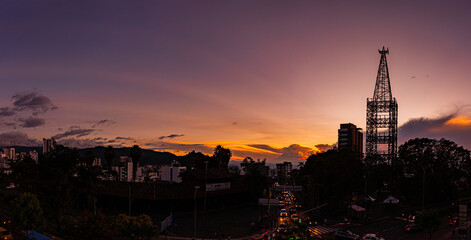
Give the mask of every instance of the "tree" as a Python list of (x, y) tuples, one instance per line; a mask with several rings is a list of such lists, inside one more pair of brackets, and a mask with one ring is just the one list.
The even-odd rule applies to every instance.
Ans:
[(96, 240), (103, 239), (113, 239), (114, 233), (114, 225), (116, 225), (112, 222), (112, 218), (107, 216), (100, 212), (96, 214), (91, 214), (89, 211), (84, 212), (77, 218), (76, 225), (80, 229), (78, 229), (79, 239), (91, 239), (89, 240), (98, 239)]
[(106, 166), (108, 170), (110, 170), (114, 160), (116, 156), (116, 153), (113, 147), (112, 146), (108, 146), (105, 150), (104, 153), (104, 157), (106, 161)]
[(431, 240), (434, 232), (437, 231), (440, 225), (440, 216), (437, 211), (426, 210), (419, 215), (417, 220), (418, 224), (419, 227), (424, 229), (425, 230), (429, 233), (429, 239)]
[(117, 218), (115, 224), (122, 237), (127, 237), (133, 239), (140, 239), (149, 238), (153, 236), (156, 232), (154, 225), (151, 218), (147, 215), (143, 214), (137, 217), (124, 215), (125, 214), (120, 214)]
[(267, 179), (268, 173), (268, 168), (266, 165), (266, 161), (265, 159), (261, 161), (258, 158), (255, 162), (251, 157), (247, 157), (242, 161), (241, 166), (245, 173), (245, 177), (246, 185), (255, 197), (261, 196), (264, 189), (265, 189), (270, 185)]
[(222, 168), (227, 169), (228, 165), (229, 162), (232, 155), (231, 151), (228, 149), (224, 148), (220, 145), (219, 145), (214, 149), (214, 153), (212, 157), (216, 168)]
[(31, 193), (24, 193), (19, 197), (15, 198), (11, 203), (12, 213), (13, 218), (18, 224), (22, 226), (25, 231), (32, 230), (37, 230), (43, 226), (44, 222), (43, 211), (37, 196)]
[(421, 199), (418, 195), (423, 193), (423, 184), (425, 184), (425, 200), (431, 201), (442, 202), (449, 199), (457, 198), (459, 189), (468, 189), (470, 181), (470, 165), (471, 163), (469, 150), (465, 149), (453, 142), (442, 138), (440, 140), (424, 138), (416, 138), (408, 141), (399, 147), (398, 169), (402, 169), (400, 176), (405, 176), (399, 181), (403, 183), (400, 189), (406, 192), (402, 194), (412, 198)]
[(312, 155), (308, 157), (303, 167), (299, 170), (297, 183), (302, 183), (305, 194), (305, 202), (314, 202), (323, 203), (327, 201), (341, 204), (346, 200), (351, 200), (353, 193), (363, 192), (363, 165), (360, 159), (351, 151), (343, 151), (329, 150), (329, 151)]
[(142, 155), (142, 151), (140, 147), (137, 145), (133, 145), (130, 151), (130, 156), (132, 160), (133, 164), (133, 179), (134, 183), (136, 179), (136, 173), (139, 161)]
[(93, 152), (94, 151), (88, 150), (83, 157), (82, 160), (87, 166), (92, 166), (95, 159), (95, 156)]

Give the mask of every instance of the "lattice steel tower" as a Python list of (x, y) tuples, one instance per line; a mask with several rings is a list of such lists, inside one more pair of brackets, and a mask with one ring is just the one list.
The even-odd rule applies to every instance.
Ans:
[(398, 106), (395, 98), (393, 98), (391, 92), (390, 81), (386, 57), (390, 50), (383, 47), (382, 50), (378, 50), (381, 56), (376, 81), (373, 98), (367, 98), (367, 105), (366, 128), (366, 155), (369, 156), (380, 155), (387, 164), (394, 164), (395, 160), (397, 157), (397, 126)]

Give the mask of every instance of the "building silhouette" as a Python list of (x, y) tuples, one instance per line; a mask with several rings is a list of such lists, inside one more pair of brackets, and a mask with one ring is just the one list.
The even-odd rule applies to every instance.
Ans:
[(338, 150), (340, 151), (345, 150), (349, 150), (357, 153), (361, 156), (363, 156), (363, 134), (361, 131), (362, 129), (351, 123), (343, 123), (345, 124), (340, 124), (340, 128), (338, 131)]
[(45, 154), (52, 151), (55, 147), (56, 142), (54, 138), (50, 138), (50, 139), (43, 138), (43, 154)]

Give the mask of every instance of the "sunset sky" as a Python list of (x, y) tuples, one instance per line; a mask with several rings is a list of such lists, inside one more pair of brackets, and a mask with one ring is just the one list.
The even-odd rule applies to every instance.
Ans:
[(372, 97), (380, 56), (377, 49), (385, 46), (389, 48), (388, 62), (393, 95), (399, 104), (399, 144), (413, 137), (447, 138), (471, 149), (471, 41), (471, 5), (469, 1), (251, 1), (1, 1), (0, 7), (0, 145), (38, 145), (43, 137), (54, 137), (62, 144), (73, 147), (86, 147), (98, 145), (128, 146), (138, 144), (144, 148), (171, 152), (181, 155), (193, 150), (209, 154), (218, 143), (230, 148), (236, 161), (248, 156), (276, 161), (297, 161), (318, 150), (315, 145), (336, 144), (338, 124), (349, 122), (365, 128), (366, 98)]

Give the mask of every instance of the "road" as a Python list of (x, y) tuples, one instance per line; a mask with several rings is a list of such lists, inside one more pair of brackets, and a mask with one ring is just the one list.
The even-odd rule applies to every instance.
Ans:
[[(405, 239), (422, 240), (429, 239), (428, 233), (424, 231), (420, 231), (409, 233), (404, 231), (404, 227), (408, 222), (403, 219), (391, 217), (382, 219), (369, 224), (366, 224), (361, 226), (351, 227), (350, 230), (354, 233), (358, 234), (362, 236), (367, 233), (374, 233), (388, 240), (393, 239), (401, 240)], [(447, 219), (444, 218), (440, 227), (433, 235), (433, 239), (450, 239), (452, 230), (457, 226), (452, 226), (448, 225)]]

